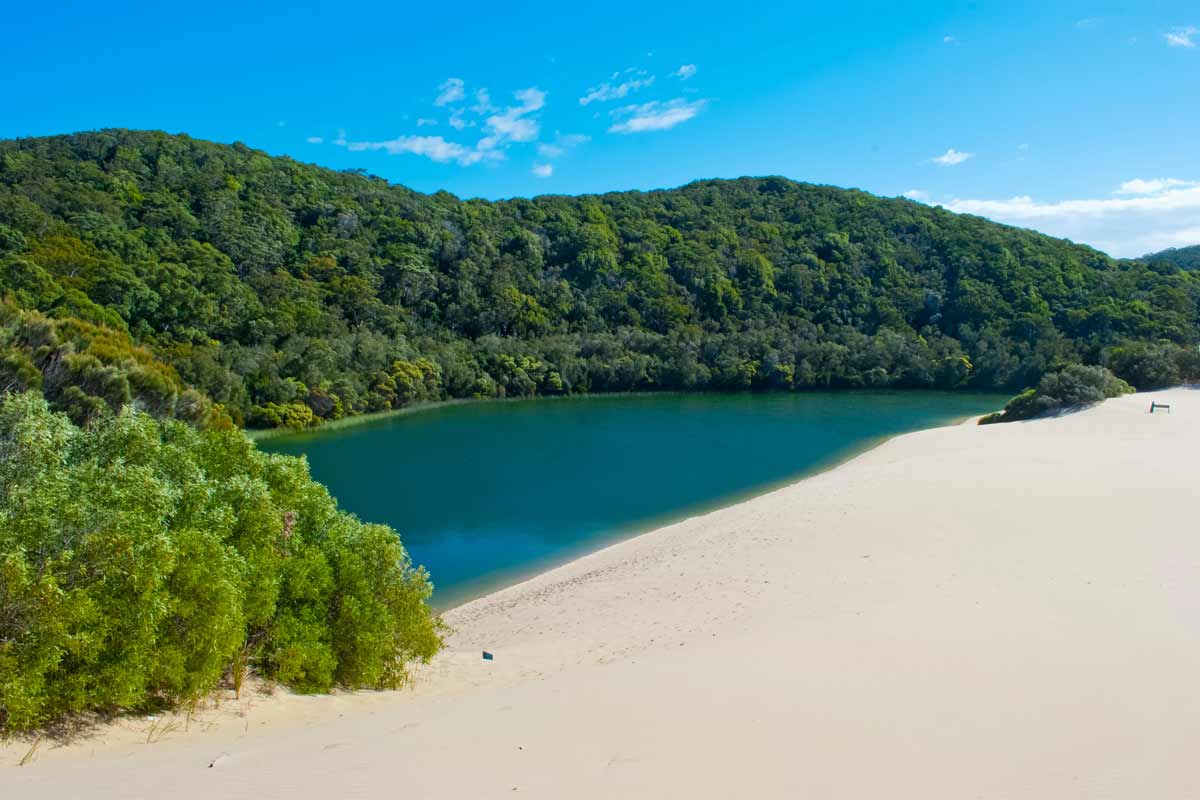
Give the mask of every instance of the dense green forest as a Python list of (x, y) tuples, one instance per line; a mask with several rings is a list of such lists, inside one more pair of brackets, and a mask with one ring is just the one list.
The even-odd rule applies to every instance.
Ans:
[(440, 630), (426, 603), (432, 588), (424, 571), (412, 567), (396, 533), (386, 526), (365, 524), (339, 510), (325, 488), (311, 480), (304, 460), (260, 453), (240, 430), (198, 429), (126, 407), (118, 416), (101, 410), (102, 423), (79, 428), (35, 392), (0, 394), (0, 732), (30, 728), (74, 714), (163, 707), (199, 699), (224, 680), (237, 689), (249, 670), (302, 691), (324, 691), (335, 685), (380, 688), (403, 684), (408, 662), (428, 660), (440, 645)]
[(1187, 247), (1179, 248), (1171, 248), (1144, 256), (1142, 260), (1148, 263), (1164, 263), (1171, 264), (1185, 270), (1200, 270), (1200, 244)]
[(1052, 369), (1073, 363), (1104, 364), (1136, 384), (1112, 359), (1114, 349), (1134, 343), (1157, 362), (1143, 373), (1185, 377), (1197, 344), (1200, 277), (1168, 262), (1117, 261), (1087, 247), (904, 200), (768, 177), (701, 181), (673, 190), (491, 202), (421, 194), (357, 172), (336, 172), (251, 150), (155, 132), (108, 131), (0, 142), (0, 381), (7, 390), (36, 389), (79, 422), (132, 402), (158, 416), (263, 427), (298, 426), (426, 399), (662, 389), (781, 390), (847, 387), (923, 387), (1021, 390)]

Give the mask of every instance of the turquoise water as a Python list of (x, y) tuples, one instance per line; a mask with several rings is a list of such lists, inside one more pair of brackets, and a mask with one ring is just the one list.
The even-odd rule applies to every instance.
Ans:
[(285, 437), (261, 442), (263, 450), (308, 456), (314, 477), (329, 487), (342, 506), (367, 521), (387, 523), (398, 530), (415, 563), (426, 565), (436, 585), (435, 606), (446, 607), (659, 523), (751, 494), (843, 460), (886, 437), (998, 409), (1004, 400), (994, 395), (910, 391), (755, 395), (671, 394), (546, 399), (452, 405), (338, 430)]

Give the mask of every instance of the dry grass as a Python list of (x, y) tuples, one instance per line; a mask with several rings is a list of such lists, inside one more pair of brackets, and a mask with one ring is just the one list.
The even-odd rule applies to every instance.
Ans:
[(172, 718), (155, 720), (147, 732), (146, 744), (150, 744), (158, 742), (171, 733), (179, 730), (181, 726), (179, 720)]
[(18, 763), (18, 766), (24, 766), (31, 762), (36, 758), (36, 754), (43, 738), (39, 735), (33, 742), (30, 748)]

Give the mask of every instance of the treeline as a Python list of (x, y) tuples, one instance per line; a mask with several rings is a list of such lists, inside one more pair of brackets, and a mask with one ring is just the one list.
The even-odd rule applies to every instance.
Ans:
[(1200, 244), (1191, 246), (1179, 248), (1171, 248), (1144, 256), (1141, 260), (1151, 263), (1163, 263), (1173, 265), (1185, 270), (1200, 270)]
[[(1068, 363), (1106, 364), (1128, 381), (1189, 371), (1199, 336), (1200, 276), (1167, 262), (1117, 261), (1087, 247), (900, 199), (770, 178), (698, 182), (675, 190), (490, 202), (420, 194), (356, 172), (336, 172), (251, 150), (157, 132), (111, 131), (0, 143), (0, 291), (12, 306), (50, 319), (102, 327), (151, 353), (182, 386), (196, 389), (238, 424), (301, 426), (423, 399), (635, 390), (797, 390), (814, 388), (917, 387), (1020, 390)], [(46, 397), (79, 420), (132, 399), (163, 417), (191, 406), (144, 400), (133, 380), (128, 395), (81, 381)], [(44, 377), (46, 368), (19, 341), (4, 352), (20, 352)], [(1154, 362), (1113, 362), (1120, 347)]]
[(364, 523), (338, 509), (326, 490), (311, 480), (304, 460), (258, 452), (241, 431), (196, 428), (174, 420), (161, 421), (131, 408), (82, 429), (51, 409), (40, 395), (30, 392), (0, 396), (0, 732), (36, 727), (72, 714), (163, 708), (199, 699), (223, 681), (237, 689), (249, 671), (303, 691), (324, 691), (333, 686), (384, 688), (403, 684), (408, 663), (428, 660), (440, 646), (440, 630), (426, 603), (432, 588), (423, 570), (413, 568), (394, 530)]

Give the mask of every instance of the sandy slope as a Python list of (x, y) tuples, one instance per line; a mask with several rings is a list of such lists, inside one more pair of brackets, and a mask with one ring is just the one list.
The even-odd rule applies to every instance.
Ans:
[[(643, 535), (453, 611), (449, 652), (424, 672), (413, 691), (318, 698), (282, 696), (230, 703), (146, 745), (151, 721), (131, 721), (71, 748), (41, 747), (29, 767), (11, 767), (28, 745), (0, 750), (0, 795), (7, 797), (588, 797), (1041, 798), (1183, 798), (1200, 796), (1200, 489), (1200, 391), (1180, 389), (1124, 398), (1064, 418), (982, 428), (966, 425), (901, 436), (835, 470), (753, 500)], [(1151, 398), (1173, 403), (1173, 414), (1146, 414)]]

